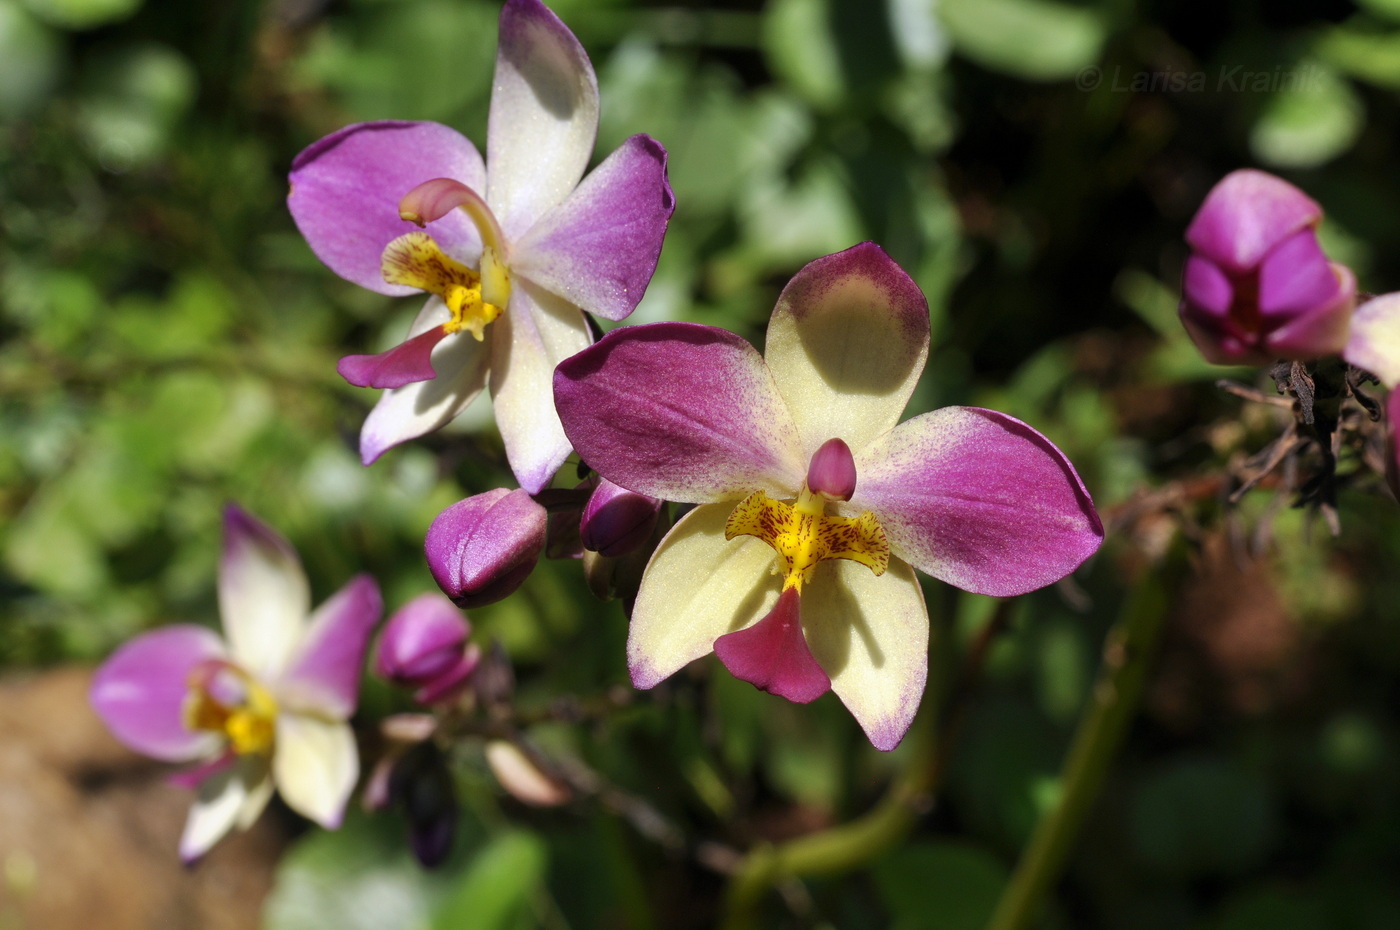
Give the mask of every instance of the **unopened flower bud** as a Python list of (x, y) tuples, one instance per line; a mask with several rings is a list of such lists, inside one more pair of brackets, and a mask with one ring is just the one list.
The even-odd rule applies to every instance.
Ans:
[(586, 548), (607, 557), (618, 557), (631, 552), (647, 541), (656, 525), (662, 503), (659, 499), (625, 489), (601, 477), (582, 513), (580, 524), (581, 539)]
[(425, 551), (430, 569), (439, 586), (459, 606), (467, 608), (493, 603), (512, 593), (532, 571), (545, 545), (547, 524), (547, 512), (523, 490), (497, 489), (462, 500), (445, 510), (435, 519), (426, 536)]
[(1212, 189), (1185, 233), (1193, 252), (1185, 265), (1180, 316), (1189, 334), (1207, 360), (1219, 364), (1263, 364), (1279, 358), (1309, 360), (1339, 352), (1346, 341), (1348, 325), (1356, 296), (1356, 279), (1347, 267), (1328, 261), (1317, 240), (1316, 230), (1323, 210), (1297, 188), (1275, 176), (1255, 170), (1239, 170), (1228, 175)]
[(425, 742), (409, 750), (396, 764), (391, 779), (391, 794), (402, 803), (408, 822), (409, 844), (415, 856), (424, 867), (431, 868), (441, 864), (450, 853), (455, 837), (458, 812), (453, 779), (443, 752), (431, 742)]
[(490, 769), (504, 789), (522, 803), (537, 807), (550, 807), (562, 805), (570, 800), (571, 792), (566, 784), (543, 771), (540, 766), (515, 744), (504, 740), (494, 740), (486, 744), (486, 757)]
[(376, 674), (396, 684), (417, 689), (415, 697), (420, 703), (429, 704), (444, 701), (458, 694), (480, 658), (480, 649), (466, 644), (471, 626), (448, 599), (437, 593), (428, 593), (415, 598), (393, 615), (386, 625), (380, 640), (375, 666)]
[(806, 481), (809, 490), (831, 500), (848, 501), (854, 494), (857, 476), (852, 453), (848, 445), (839, 438), (832, 438), (823, 443), (813, 455), (810, 463)]

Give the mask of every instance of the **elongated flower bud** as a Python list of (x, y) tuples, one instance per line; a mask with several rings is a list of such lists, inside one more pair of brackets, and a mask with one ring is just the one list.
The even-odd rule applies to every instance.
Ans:
[(495, 602), (512, 593), (532, 571), (545, 545), (547, 525), (547, 512), (523, 490), (496, 489), (463, 500), (445, 510), (435, 519), (426, 536), (425, 550), (430, 570), (442, 590), (460, 607), (471, 608)]
[(421, 703), (428, 704), (441, 702), (458, 694), (480, 659), (480, 649), (466, 643), (471, 626), (448, 599), (437, 593), (428, 593), (415, 598), (391, 617), (381, 638), (375, 665), (376, 674), (396, 684), (418, 690), (414, 697)]
[(633, 551), (649, 538), (656, 524), (662, 503), (659, 499), (627, 490), (601, 477), (582, 513), (580, 527), (582, 542), (586, 548), (607, 557), (618, 557)]

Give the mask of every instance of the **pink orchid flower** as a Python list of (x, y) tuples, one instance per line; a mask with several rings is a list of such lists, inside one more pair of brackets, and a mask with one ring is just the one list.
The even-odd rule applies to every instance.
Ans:
[(390, 447), (437, 429), (453, 419), (488, 385), (509, 462), (520, 485), (532, 494), (545, 487), (570, 451), (551, 400), (550, 379), (556, 364), (592, 342), (583, 312), (620, 321), (635, 309), (652, 277), (675, 200), (667, 181), (665, 148), (645, 135), (633, 136), (584, 178), (598, 132), (599, 94), (593, 66), (575, 36), (538, 0), (507, 0), (502, 12), (485, 163), (471, 141), (447, 126), (428, 122), (371, 122), (347, 127), (309, 146), (293, 162), (288, 208), (314, 253), (338, 275), (378, 293), (399, 296), (421, 291), (431, 295), (402, 345), (378, 356), (346, 356), (338, 369), (352, 384), (386, 389), (362, 428), (359, 451), (368, 465)]
[(634, 685), (648, 689), (712, 649), (735, 676), (800, 703), (834, 690), (879, 750), (890, 750), (901, 741), (919, 705), (927, 674), (928, 616), (914, 568), (972, 592), (1008, 597), (1042, 587), (1070, 573), (1100, 546), (1103, 531), (1089, 495), (1066, 456), (1034, 429), (1001, 413), (970, 407), (946, 408), (898, 422), (924, 367), (930, 340), (927, 301), (912, 280), (877, 245), (866, 243), (810, 263), (784, 288), (771, 319), (763, 357), (740, 337), (712, 327), (672, 322), (622, 328), (558, 366), (554, 393), (566, 433), (582, 457), (606, 479), (641, 494), (698, 505), (667, 534), (646, 569), (631, 618), (627, 656)]
[(312, 613), (307, 581), (295, 550), (271, 528), (232, 505), (224, 515), (224, 542), (219, 574), (219, 602), (227, 640), (201, 625), (174, 625), (143, 634), (124, 645), (97, 670), (90, 696), (92, 705), (114, 735), (132, 749), (163, 761), (200, 763), (177, 780), (199, 789), (178, 849), (186, 863), (199, 858), (233, 827), (246, 828), (259, 816), (276, 789), (293, 809), (326, 828), (337, 828), (359, 771), (355, 739), (347, 721), (355, 710), (366, 646), (383, 608), (377, 584), (367, 575), (358, 575)]
[(1387, 425), (1387, 460), (1386, 476), (1393, 493), (1400, 499), (1400, 429), (1396, 428), (1400, 420), (1400, 292), (1379, 296), (1361, 305), (1352, 318), (1349, 340), (1342, 354), (1346, 361), (1373, 374), (1389, 392), (1385, 406)]

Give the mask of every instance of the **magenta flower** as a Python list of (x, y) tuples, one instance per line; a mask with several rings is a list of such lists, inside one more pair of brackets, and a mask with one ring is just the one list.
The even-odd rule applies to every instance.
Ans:
[(398, 610), (387, 623), (380, 640), (374, 668), (378, 676), (402, 686), (415, 689), (414, 699), (423, 704), (433, 704), (453, 698), (463, 690), (481, 658), (480, 648), (467, 642), (470, 632), (470, 625), (450, 600), (438, 593), (428, 593), (419, 596)]
[(338, 275), (379, 293), (403, 296), (420, 290), (431, 295), (402, 346), (377, 356), (351, 356), (340, 361), (339, 372), (355, 385), (386, 389), (361, 432), (361, 457), (367, 465), (393, 446), (449, 423), (488, 384), (509, 462), (520, 485), (533, 494), (545, 487), (570, 450), (551, 402), (550, 380), (555, 364), (592, 342), (582, 310), (613, 321), (627, 317), (639, 302), (653, 274), (674, 201), (666, 176), (666, 151), (647, 135), (632, 136), (584, 179), (597, 133), (599, 104), (594, 68), (574, 35), (538, 0), (507, 0), (502, 12), (485, 164), (468, 139), (439, 123), (379, 122), (351, 125), (311, 145), (294, 161), (288, 203), (296, 223), (317, 256)]
[(378, 588), (372, 577), (358, 575), (314, 612), (310, 612), (308, 584), (296, 553), (278, 533), (232, 505), (224, 514), (224, 543), (219, 575), (219, 600), (227, 641), (202, 626), (176, 625), (146, 633), (125, 644), (97, 670), (90, 696), (92, 705), (114, 735), (132, 749), (163, 761), (200, 763), (180, 780), (199, 788), (180, 843), (180, 855), (187, 863), (198, 858), (233, 827), (246, 828), (258, 817), (276, 788), (291, 807), (326, 828), (337, 827), (359, 771), (354, 736), (347, 722), (355, 710), (366, 644), (383, 608)]
[(1353, 315), (1349, 340), (1342, 354), (1346, 361), (1374, 375), (1389, 392), (1385, 407), (1387, 426), (1387, 463), (1386, 478), (1394, 494), (1400, 499), (1400, 414), (1400, 292), (1377, 297), (1361, 305)]
[(1004, 596), (1031, 591), (1065, 576), (1098, 548), (1103, 531), (1090, 498), (1068, 459), (1045, 438), (1018, 420), (979, 408), (951, 407), (898, 422), (928, 357), (929, 331), (927, 301), (909, 277), (875, 244), (866, 243), (810, 263), (784, 288), (769, 324), (765, 357), (731, 332), (679, 322), (622, 328), (560, 365), (555, 377), (555, 397), (566, 432), (583, 458), (609, 480), (639, 493), (698, 505), (667, 534), (646, 569), (631, 620), (627, 655), (634, 685), (648, 689), (712, 648), (735, 676), (800, 703), (833, 689), (880, 750), (898, 745), (917, 710), (927, 675), (928, 617), (913, 567), (972, 592)]
[(1185, 233), (1193, 252), (1185, 265), (1180, 319), (1206, 359), (1216, 364), (1265, 364), (1280, 358), (1307, 360), (1339, 352), (1347, 339), (1348, 322), (1356, 299), (1356, 281), (1348, 268), (1328, 261), (1317, 241), (1316, 228), (1323, 215), (1320, 207), (1294, 186), (1268, 173), (1241, 169), (1226, 176), (1211, 191)]

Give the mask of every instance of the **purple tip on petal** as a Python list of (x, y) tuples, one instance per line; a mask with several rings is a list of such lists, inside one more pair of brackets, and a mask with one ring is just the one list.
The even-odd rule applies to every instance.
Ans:
[(618, 557), (633, 551), (647, 541), (656, 525), (662, 503), (659, 499), (627, 490), (605, 479), (599, 479), (597, 487), (589, 498), (580, 518), (580, 534), (583, 546), (606, 557)]
[(839, 438), (832, 438), (823, 443), (813, 455), (809, 467), (806, 481), (808, 489), (831, 500), (848, 501), (854, 494), (857, 479), (855, 463), (849, 446)]
[(376, 355), (352, 355), (343, 357), (337, 365), (337, 371), (346, 381), (355, 386), (383, 389), (393, 389), (409, 384), (433, 379), (436, 373), (432, 365), (431, 356), (434, 348), (448, 333), (445, 327), (439, 326), (422, 333), (387, 351)]
[(496, 489), (461, 501), (445, 510), (435, 519), (426, 536), (425, 551), (432, 574), (444, 592), (459, 606), (467, 608), (493, 603), (512, 593), (532, 571), (545, 545), (547, 530), (547, 511), (522, 490)]
[(747, 628), (722, 635), (715, 641), (714, 652), (734, 676), (763, 690), (797, 703), (809, 703), (830, 690), (830, 679), (813, 656), (801, 628), (798, 590), (794, 587), (784, 590), (773, 610), (759, 622)]

